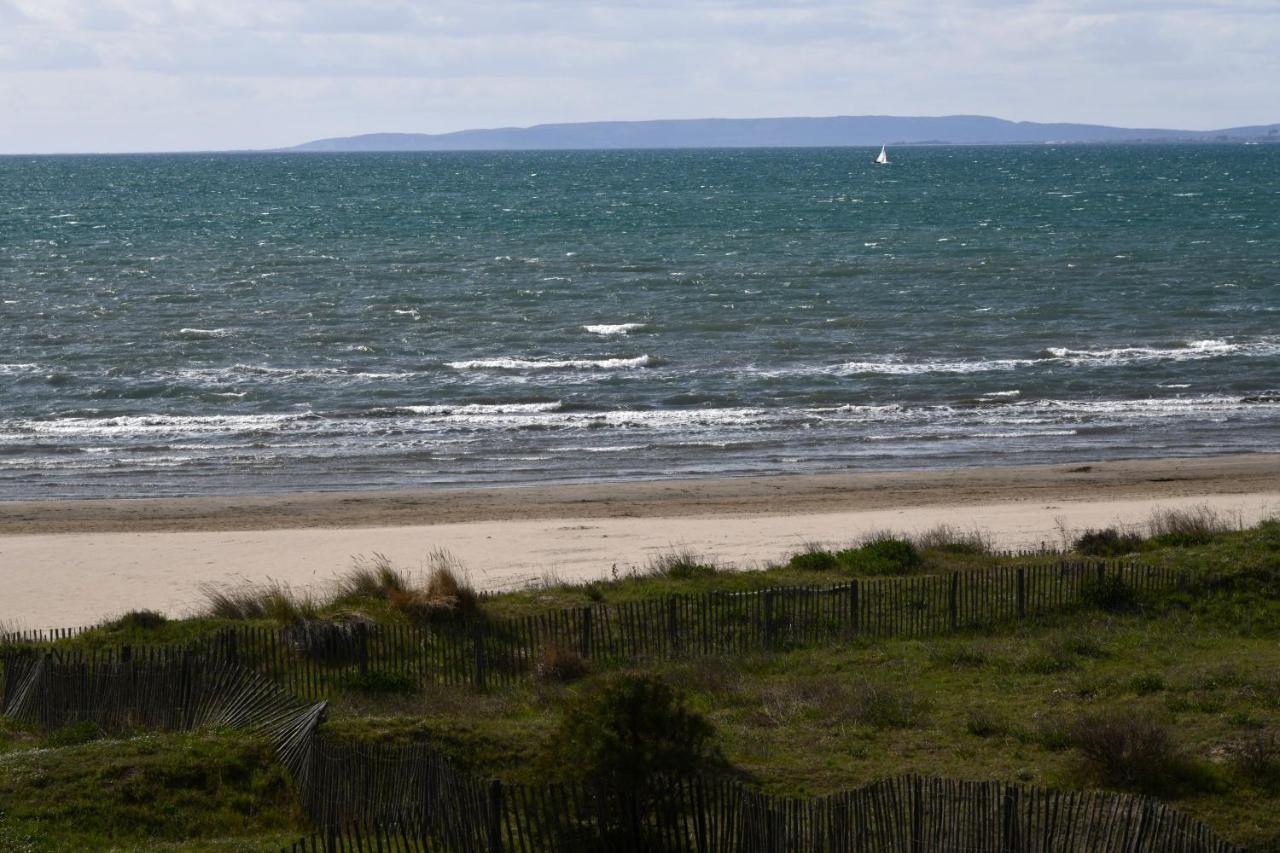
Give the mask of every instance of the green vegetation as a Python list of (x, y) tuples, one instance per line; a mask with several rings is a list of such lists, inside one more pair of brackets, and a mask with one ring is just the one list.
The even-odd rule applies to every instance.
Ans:
[(221, 851), (275, 851), (305, 830), (290, 786), (266, 744), (242, 735), (213, 732), (189, 735), (146, 735), (124, 740), (93, 739), (83, 743), (23, 749), (12, 743), (0, 756), (0, 849), (16, 851), (148, 850)]
[[(823, 795), (903, 772), (1012, 781), (1062, 788), (1097, 787), (1146, 793), (1171, 801), (1230, 840), (1264, 850), (1280, 850), (1280, 520), (1242, 531), (1224, 523), (1206, 532), (1203, 513), (1163, 519), (1125, 546), (1147, 563), (1185, 570), (1192, 581), (1184, 591), (1139, 597), (1124, 583), (1096, 583), (1076, 611), (928, 639), (858, 640), (831, 647), (629, 664), (583, 659), (574, 649), (547, 648), (530, 679), (482, 693), (465, 686), (420, 688), (409, 680), (371, 669), (332, 697), (324, 735), (346, 741), (430, 742), (469, 769), (511, 782), (543, 782), (548, 776), (643, 777), (648, 769), (710, 768), (776, 794)], [(20, 849), (266, 849), (303, 830), (286, 784), (263, 745), (246, 736), (221, 733), (105, 740), (89, 725), (43, 734), (0, 719), (0, 849)], [(396, 599), (409, 593), (435, 602), (427, 619), (483, 618), (696, 591), (842, 581), (855, 574), (963, 571), (1000, 562), (952, 531), (931, 540), (883, 536), (843, 549), (808, 548), (784, 565), (753, 573), (727, 573), (695, 555), (675, 553), (646, 572), (585, 586), (556, 586), (485, 598), (411, 578), (386, 564), (365, 564), (334, 597), (292, 623), (353, 626), (365, 621), (418, 619)], [(95, 643), (192, 636), (226, 622), (216, 619), (158, 622), (126, 617), (72, 642)], [(145, 797), (135, 803), (124, 780), (140, 780)], [(84, 821), (66, 818), (79, 807), (88, 809)]]

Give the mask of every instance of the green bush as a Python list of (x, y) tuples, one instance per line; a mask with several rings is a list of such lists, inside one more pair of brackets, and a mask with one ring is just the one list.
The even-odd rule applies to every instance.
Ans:
[(789, 560), (787, 566), (794, 570), (819, 572), (824, 571), (834, 571), (840, 567), (840, 560), (835, 553), (814, 547), (810, 547), (803, 551), (792, 556)]
[(690, 775), (720, 762), (713, 740), (713, 728), (707, 720), (687, 706), (682, 696), (660, 679), (645, 675), (624, 675), (608, 678), (569, 700), (561, 724), (549, 744), (547, 756), (555, 774), (609, 787), (614, 790), (645, 792), (658, 776)]

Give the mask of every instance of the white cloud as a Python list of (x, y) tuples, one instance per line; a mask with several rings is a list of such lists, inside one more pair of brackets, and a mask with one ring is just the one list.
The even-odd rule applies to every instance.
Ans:
[(527, 0), (520, 2), (445, 0), (428, 4), (398, 0), (219, 0), (0, 0), (0, 151), (281, 146), (314, 137), (383, 130), (441, 131), (469, 127), (596, 119), (859, 113), (925, 114), (984, 113), (1017, 119), (1086, 121), (1143, 126), (1213, 127), (1278, 120), (1272, 82), (1280, 77), (1280, 5), (1272, 0), (966, 0), (871, 2), (714, 0)]

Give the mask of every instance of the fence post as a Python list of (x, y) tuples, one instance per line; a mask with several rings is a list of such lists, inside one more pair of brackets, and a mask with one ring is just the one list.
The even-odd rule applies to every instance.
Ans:
[(674, 595), (668, 598), (667, 615), (669, 644), (673, 654), (678, 654), (680, 650), (679, 646), (679, 642), (676, 599)]
[(850, 582), (850, 622), (853, 636), (857, 636), (859, 630), (859, 584), (856, 578)]
[(1026, 598), (1025, 567), (1017, 567), (1017, 611), (1020, 618), (1025, 617), (1026, 613)]
[(488, 849), (489, 853), (502, 853), (503, 845), (501, 832), (503, 811), (503, 796), (501, 783), (496, 779), (490, 782), (489, 791)]
[(959, 573), (954, 570), (951, 574), (948, 597), (949, 624), (952, 631), (957, 630), (958, 618), (958, 591)]
[(356, 630), (359, 673), (362, 677), (368, 675), (368, 656), (367, 625), (363, 622), (356, 622)]
[(910, 841), (911, 853), (925, 853), (924, 840), (924, 819), (923, 782), (921, 778), (917, 776), (912, 781), (911, 816), (911, 836)]
[(1021, 853), (1022, 847), (1020, 835), (1020, 789), (1014, 786), (1005, 786), (1001, 806), (1001, 853)]
[(583, 607), (581, 611), (579, 650), (581, 657), (586, 658), (590, 658), (590, 653), (593, 611), (591, 607)]
[(774, 644), (774, 594), (773, 590), (766, 590), (763, 595), (764, 613), (764, 642), (766, 648), (773, 648)]
[(486, 682), (484, 644), (481, 628), (477, 627), (473, 630), (474, 653), (474, 686), (479, 689), (484, 689)]

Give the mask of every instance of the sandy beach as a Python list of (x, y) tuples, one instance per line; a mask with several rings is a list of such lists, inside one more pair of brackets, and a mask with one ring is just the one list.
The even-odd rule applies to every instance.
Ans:
[(463, 561), (477, 586), (502, 589), (548, 578), (591, 579), (640, 565), (670, 547), (692, 548), (729, 566), (745, 568), (782, 557), (810, 542), (843, 543), (880, 528), (912, 533), (943, 523), (984, 529), (1001, 548), (1022, 549), (1059, 546), (1064, 530), (1142, 522), (1156, 506), (1209, 505), (1248, 524), (1280, 512), (1280, 453), (1201, 458), (1112, 461), (1088, 464), (971, 468), (930, 471), (825, 474), (712, 480), (669, 480), (524, 487), (156, 499), (0, 502), (0, 622), (29, 628), (80, 625), (134, 608), (154, 608), (179, 616), (198, 606), (200, 583), (276, 580), (295, 585), (322, 584), (350, 566), (354, 555), (381, 553), (409, 569), (421, 566), (433, 548), (447, 548)]

